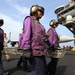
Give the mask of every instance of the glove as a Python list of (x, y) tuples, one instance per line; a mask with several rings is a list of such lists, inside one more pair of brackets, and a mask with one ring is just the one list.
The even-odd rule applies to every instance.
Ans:
[(23, 48), (17, 48), (17, 50), (23, 50)]
[(50, 36), (46, 35), (45, 35), (43, 39), (44, 39), (45, 43), (46, 42), (48, 41), (48, 37)]
[(56, 50), (61, 50), (60, 46), (54, 46), (54, 45), (51, 47), (53, 51)]
[(56, 50), (57, 49), (53, 44), (50, 49), (52, 51)]
[(20, 50), (27, 51), (31, 49), (26, 48), (18, 48), (18, 50)]
[(26, 57), (30, 57), (31, 55), (32, 54), (30, 49), (24, 48), (23, 51), (23, 56)]

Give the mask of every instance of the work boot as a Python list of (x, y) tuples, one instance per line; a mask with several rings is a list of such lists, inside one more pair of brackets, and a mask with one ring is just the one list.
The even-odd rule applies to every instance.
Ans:
[(10, 75), (9, 72), (3, 72), (2, 75)]
[(7, 62), (11, 61), (9, 60), (11, 59), (7, 59)]

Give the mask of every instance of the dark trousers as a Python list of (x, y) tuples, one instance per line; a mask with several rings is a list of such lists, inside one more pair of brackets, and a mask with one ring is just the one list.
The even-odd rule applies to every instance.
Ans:
[(32, 67), (32, 72), (28, 73), (28, 75), (46, 75), (47, 71), (46, 73), (47, 69), (46, 71), (46, 61), (45, 56), (33, 56), (32, 63), (33, 69)]
[(21, 56), (19, 59), (18, 63), (17, 64), (18, 67), (21, 66), (22, 62), (23, 64), (23, 69), (26, 69), (27, 70), (30, 64), (31, 65), (32, 64), (31, 60), (32, 62), (32, 58), (30, 57)]
[(20, 56), (19, 60), (18, 61), (17, 66), (21, 66), (21, 65), (23, 61), (22, 57), (24, 56)]
[(3, 71), (4, 71), (2, 63), (2, 51), (0, 51), (0, 75), (2, 75)]
[(51, 58), (51, 60), (48, 64), (47, 67), (47, 71), (48, 75), (55, 75), (56, 71), (57, 64), (58, 62), (58, 58)]
[(21, 56), (19, 59), (18, 64), (17, 62), (17, 66), (21, 66), (22, 62), (23, 63), (23, 67), (27, 69), (28, 67), (28, 63), (27, 62), (28, 58), (26, 57)]
[(23, 57), (23, 67), (24, 69), (28, 69), (28, 57)]

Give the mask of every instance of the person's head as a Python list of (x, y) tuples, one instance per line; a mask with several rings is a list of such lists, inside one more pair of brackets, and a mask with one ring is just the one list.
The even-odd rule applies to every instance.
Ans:
[(52, 20), (51, 20), (49, 25), (54, 28), (56, 28), (58, 26), (58, 22), (54, 19)]
[(44, 8), (41, 6), (37, 5), (33, 5), (30, 10), (30, 16), (36, 16), (39, 20), (44, 14)]
[(22, 30), (22, 34), (24, 32), (23, 28)]
[(4, 34), (4, 38), (6, 38), (7, 34), (5, 32)]
[(2, 19), (0, 19), (0, 27), (4, 24), (4, 20)]

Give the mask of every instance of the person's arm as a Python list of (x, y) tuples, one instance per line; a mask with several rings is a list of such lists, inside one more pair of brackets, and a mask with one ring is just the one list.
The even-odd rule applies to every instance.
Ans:
[(53, 30), (52, 29), (48, 29), (50, 30), (46, 33), (49, 35), (48, 39), (50, 43), (50, 47), (52, 47), (54, 45), (53, 40), (54, 42), (54, 37)]
[(22, 34), (20, 34), (19, 37), (18, 48), (20, 48), (22, 39)]
[(30, 41), (31, 36), (30, 38), (31, 34), (31, 21), (30, 17), (29, 17), (25, 19), (24, 24), (24, 29), (23, 27), (24, 30), (23, 37), (21, 45), (21, 48), (28, 49), (30, 49), (30, 45), (31, 39)]
[(2, 51), (4, 47), (4, 30), (2, 28)]
[(55, 32), (53, 32), (55, 31), (51, 29), (49, 32), (50, 34), (49, 40), (50, 44), (50, 47), (53, 48), (57, 47), (58, 43), (57, 44), (58, 39), (57, 41), (57, 36)]

